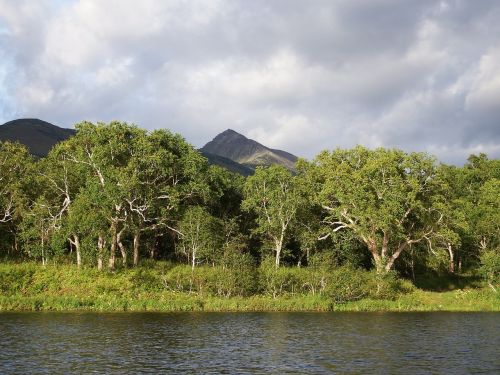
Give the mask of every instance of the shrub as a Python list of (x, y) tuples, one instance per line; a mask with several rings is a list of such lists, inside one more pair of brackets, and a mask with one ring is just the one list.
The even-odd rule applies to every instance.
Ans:
[(224, 255), (223, 260), (224, 267), (217, 267), (217, 278), (213, 284), (216, 286), (216, 294), (221, 296), (228, 297), (237, 295), (240, 296), (248, 296), (256, 292), (257, 286), (256, 270), (252, 256), (248, 254), (244, 254), (237, 252), (229, 252)]
[(136, 289), (148, 291), (159, 291), (164, 289), (163, 281), (158, 271), (146, 268), (138, 268), (128, 272), (130, 272), (129, 279)]
[(197, 267), (193, 270), (189, 265), (177, 266), (170, 270), (163, 278), (163, 283), (166, 288), (174, 291), (196, 293), (202, 295), (206, 294), (225, 297), (238, 296), (246, 296), (251, 295), (256, 289), (255, 267), (243, 263), (236, 267), (230, 268), (203, 266)]
[(303, 279), (303, 290), (315, 295), (316, 294), (324, 294), (330, 279), (331, 273), (337, 263), (337, 261), (332, 253), (323, 252), (312, 255), (309, 259), (309, 266), (304, 271), (302, 275)]
[(414, 290), (414, 286), (411, 282), (402, 279), (397, 276), (396, 272), (392, 271), (385, 273), (378, 273), (375, 271), (368, 272), (368, 296), (375, 299), (384, 299), (393, 300), (400, 296), (400, 295), (408, 293)]
[(1, 294), (13, 294), (25, 291), (29, 287), (32, 282), (33, 275), (35, 274), (37, 267), (34, 263), (27, 263), (25, 264), (16, 265), (10, 264), (4, 264), (0, 265), (0, 290)]
[(276, 268), (275, 266), (274, 259), (270, 258), (266, 258), (261, 263), (259, 270), (259, 290), (264, 294), (273, 296), (273, 298), (286, 294), (292, 294), (302, 292), (304, 283), (304, 269), (293, 267), (294, 268), (282, 267)]
[(190, 292), (197, 291), (193, 284), (193, 272), (190, 266), (184, 265), (178, 265), (169, 270), (163, 278), (163, 284), (165, 288), (173, 291), (184, 292)]
[(369, 274), (365, 271), (353, 268), (350, 266), (345, 265), (334, 269), (329, 275), (326, 288), (326, 294), (337, 303), (344, 303), (350, 301), (355, 301), (367, 296), (369, 293), (369, 285), (368, 287)]
[(489, 250), (482, 253), (480, 258), (481, 264), (479, 271), (480, 275), (486, 280), (488, 284), (492, 289), (496, 291), (496, 289), (494, 285), (498, 285), (500, 281), (500, 255), (498, 251), (493, 250)]

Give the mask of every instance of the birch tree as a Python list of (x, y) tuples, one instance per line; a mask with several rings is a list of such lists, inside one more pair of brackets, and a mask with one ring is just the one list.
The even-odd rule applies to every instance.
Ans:
[(133, 237), (133, 264), (138, 265), (141, 234), (145, 232), (152, 232), (166, 230), (177, 232), (175, 226), (178, 219), (181, 205), (192, 200), (202, 200), (207, 194), (208, 187), (205, 181), (207, 166), (206, 160), (190, 145), (179, 135), (174, 134), (166, 130), (156, 130), (147, 136), (138, 138), (132, 146), (133, 151), (126, 170), (126, 177), (123, 181), (125, 189), (125, 205), (130, 214), (129, 219)]
[(386, 272), (392, 269), (395, 262), (403, 251), (420, 242), (431, 239), (442, 222), (443, 214), (433, 206), (440, 198), (440, 182), (436, 175), (436, 167), (434, 159), (425, 154), (419, 153), (408, 154), (402, 151), (382, 149), (370, 150), (359, 146), (350, 150), (338, 149), (332, 152), (321, 152), (315, 160), (314, 173), (321, 187), (317, 194), (317, 199), (324, 211), (323, 223), (325, 227), (324, 239), (332, 233), (342, 230), (349, 230), (366, 245), (372, 257), (375, 266), (378, 272)]
[(179, 239), (178, 248), (179, 252), (185, 256), (194, 271), (196, 265), (206, 260), (210, 260), (212, 254), (221, 248), (220, 234), (217, 230), (218, 228), (216, 220), (201, 206), (192, 206), (187, 209), (179, 225)]
[(33, 160), (26, 147), (16, 143), (6, 142), (0, 142), (0, 233), (2, 240), (0, 247), (4, 247), (9, 252), (13, 252), (19, 254), (19, 249), (18, 226), (23, 216), (23, 212), (28, 204), (29, 196), (32, 192), (27, 190), (32, 190), (31, 182), (31, 178), (33, 170)]
[(297, 178), (291, 174), (288, 170), (281, 166), (274, 165), (267, 168), (258, 167), (254, 175), (247, 178), (244, 188), (244, 199), (242, 203), (242, 209), (246, 211), (253, 211), (256, 215), (256, 233), (271, 241), (275, 258), (275, 267), (279, 268), (284, 242), (292, 227), (296, 218), (297, 211), (302, 201), (301, 193), (297, 182)]
[[(96, 204), (96, 208), (109, 224), (109, 254), (108, 267), (114, 270), (116, 261), (116, 253), (118, 249), (122, 250), (122, 258), (124, 248), (120, 238), (125, 229), (128, 213), (125, 207), (126, 190), (124, 181), (129, 177), (126, 171), (133, 149), (132, 145), (135, 139), (145, 136), (146, 131), (125, 123), (115, 122), (108, 124), (101, 123), (95, 124), (84, 122), (76, 125), (77, 135), (68, 141), (70, 145), (66, 158), (74, 163), (74, 168), (82, 168), (82, 175), (87, 176), (86, 183), (86, 192), (92, 192), (92, 196)], [(98, 254), (102, 255), (105, 251), (106, 246), (105, 233), (100, 233), (97, 240)], [(98, 265), (102, 265), (102, 259), (98, 258)]]

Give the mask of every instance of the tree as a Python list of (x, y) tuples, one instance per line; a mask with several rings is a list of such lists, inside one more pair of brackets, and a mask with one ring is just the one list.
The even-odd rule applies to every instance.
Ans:
[[(108, 267), (114, 270), (116, 259), (116, 252), (118, 247), (121, 251), (125, 260), (124, 248), (121, 242), (121, 236), (125, 228), (127, 217), (127, 211), (125, 207), (126, 186), (124, 181), (128, 178), (126, 171), (127, 166), (134, 150), (132, 146), (136, 139), (145, 136), (146, 132), (134, 126), (118, 122), (112, 122), (108, 124), (99, 123), (95, 125), (87, 122), (76, 124), (77, 134), (67, 142), (71, 144), (66, 157), (74, 163), (76, 167), (82, 168), (84, 175), (88, 176), (86, 182), (86, 192), (92, 192), (92, 196), (102, 217), (108, 222), (110, 242)], [(99, 257), (103, 255), (106, 233), (99, 233), (98, 240)], [(102, 264), (102, 259), (98, 258), (98, 266)]]
[(33, 170), (33, 160), (26, 147), (17, 143), (5, 142), (0, 142), (0, 235), (2, 235), (2, 239), (0, 247), (6, 246), (8, 251), (19, 252), (18, 247), (18, 237), (17, 228), (23, 216), (23, 212), (28, 204), (29, 196), (29, 190), (33, 188), (31, 179)]
[[(122, 261), (125, 266), (128, 258), (127, 237), (133, 236), (133, 263), (138, 265), (141, 233), (146, 232), (155, 233), (162, 230), (176, 231), (174, 224), (178, 220), (181, 205), (205, 195), (209, 187), (205, 181), (207, 165), (205, 158), (179, 136), (164, 130), (159, 130), (149, 133), (133, 125), (117, 122), (92, 124), (87, 121), (76, 125), (77, 134), (64, 143), (56, 165), (61, 166), (71, 163), (72, 176), (80, 176), (81, 183), (76, 198), (64, 192), (67, 173), (59, 173), (47, 179), (54, 187), (52, 195), (62, 198), (53, 200), (63, 209), (62, 203), (78, 199), (79, 207), (92, 207), (92, 218), (102, 221), (93, 231), (91, 226), (79, 227), (78, 218), (84, 222), (81, 209), (73, 215), (69, 206), (64, 210), (69, 238), (73, 246), (77, 247), (82, 235), (95, 238), (97, 245), (98, 268), (102, 268), (104, 254), (109, 254), (108, 268), (115, 268), (117, 251), (121, 253)], [(80, 197), (83, 193), (87, 197)]]
[(179, 236), (180, 238), (178, 247), (180, 252), (185, 255), (193, 270), (198, 263), (204, 260), (210, 259), (212, 253), (221, 248), (221, 239), (220, 232), (215, 219), (201, 206), (192, 206), (187, 209), (179, 225)]
[(475, 232), (481, 250), (484, 251), (500, 248), (500, 179), (492, 178), (485, 183), (479, 190), (477, 209), (477, 214), (475, 222)]
[[(467, 222), (466, 211), (467, 204), (464, 198), (464, 191), (463, 184), (464, 172), (462, 168), (441, 164), (438, 169), (439, 179), (443, 180), (442, 189), (442, 200), (435, 202), (434, 208), (440, 212), (442, 216), (441, 225), (437, 228), (433, 236), (427, 240), (431, 252), (439, 259), (441, 254), (445, 253), (447, 257), (447, 265), (449, 273), (455, 273), (458, 265), (458, 271), (461, 272), (462, 256), (466, 254), (463, 250), (463, 245), (469, 233), (469, 223)], [(439, 249), (440, 253), (435, 252)]]
[(179, 135), (173, 134), (166, 130), (157, 130), (144, 137), (139, 137), (132, 146), (133, 151), (124, 173), (123, 183), (125, 190), (124, 200), (126, 209), (129, 213), (128, 222), (133, 234), (133, 264), (138, 265), (141, 233), (165, 229), (176, 232), (175, 224), (179, 217), (180, 209), (183, 203), (191, 201), (203, 201), (208, 194), (207, 173), (208, 166), (206, 160), (190, 145)]
[(441, 181), (436, 177), (436, 167), (434, 159), (423, 153), (406, 153), (402, 151), (382, 149), (370, 150), (360, 146), (350, 150), (338, 149), (332, 152), (321, 152), (314, 161), (315, 168), (310, 169), (318, 183), (317, 202), (323, 207), (324, 213), (323, 222), (328, 230), (324, 238), (339, 230), (350, 230), (367, 246), (378, 272), (386, 272), (392, 269), (396, 260), (404, 250), (421, 241), (430, 239), (434, 235), (442, 220), (442, 214), (434, 208), (434, 204), (440, 200)]
[(500, 189), (499, 185), (500, 177), (500, 160), (494, 159), (490, 160), (484, 153), (479, 155), (471, 155), (456, 180), (459, 187), (455, 189), (460, 192), (461, 209), (465, 215), (469, 230), (463, 235), (462, 241), (466, 246), (469, 253), (470, 263), (475, 266), (477, 263), (477, 259), (481, 258), (483, 253), (490, 251), (495, 251), (500, 245), (500, 213)]
[[(80, 267), (82, 263), (80, 240), (77, 228), (67, 225), (68, 221), (68, 216), (71, 211), (73, 203), (77, 196), (84, 187), (86, 183), (86, 177), (79, 168), (75, 168), (74, 163), (68, 159), (68, 154), (71, 150), (72, 141), (58, 143), (49, 153), (47, 157), (38, 161), (35, 175), (38, 186), (39, 194), (46, 209), (38, 212), (45, 212), (45, 219), (50, 228), (51, 236), (59, 237), (60, 240), (65, 239), (75, 249), (77, 266)], [(34, 206), (41, 203), (34, 202)]]
[(258, 167), (254, 175), (247, 178), (244, 188), (244, 199), (242, 203), (242, 209), (246, 211), (253, 211), (257, 215), (256, 219), (257, 225), (256, 232), (272, 242), (275, 255), (275, 267), (279, 268), (284, 242), (296, 218), (297, 211), (302, 201), (302, 195), (297, 183), (297, 177), (293, 176), (288, 170), (281, 166), (274, 165), (266, 168)]

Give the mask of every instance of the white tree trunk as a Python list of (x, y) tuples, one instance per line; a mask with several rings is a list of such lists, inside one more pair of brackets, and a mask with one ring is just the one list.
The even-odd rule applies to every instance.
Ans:
[(121, 253), (122, 257), (122, 262), (123, 266), (127, 267), (127, 253), (126, 249), (121, 240), (121, 237), (125, 229), (124, 227), (117, 235), (117, 243)]
[(100, 235), (98, 239), (98, 253), (97, 266), (99, 271), (101, 271), (103, 268), (103, 258), (104, 252), (105, 242), (104, 238)]
[(136, 230), (134, 233), (133, 244), (133, 265), (136, 266), (138, 265), (139, 261), (140, 238), (140, 230)]
[(451, 243), (448, 243), (447, 246), (448, 251), (449, 255), (449, 272), (451, 273), (455, 273), (455, 266), (454, 262), (455, 262), (454, 258), (454, 254), (453, 252)]
[(80, 268), (82, 263), (81, 254), (81, 250), (79, 238), (77, 235), (74, 235), (73, 238), (73, 243), (75, 247), (77, 263), (77, 267)]

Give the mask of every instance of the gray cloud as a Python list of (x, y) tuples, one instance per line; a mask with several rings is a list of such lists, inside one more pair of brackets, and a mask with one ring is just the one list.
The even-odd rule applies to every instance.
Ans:
[(445, 162), (463, 163), (469, 153), (486, 152), (492, 157), (500, 157), (500, 22), (500, 4), (493, 0), (471, 1), (319, 0), (229, 1), (225, 0), (159, 1), (108, 0), (54, 1), (0, 0), (0, 122), (17, 117), (38, 117), (63, 126), (70, 126), (81, 120), (125, 120), (150, 129), (166, 127), (181, 133), (198, 147), (229, 126), (272, 147), (281, 148), (305, 157), (312, 157), (321, 150), (356, 145), (399, 147), (409, 151), (429, 151)]

